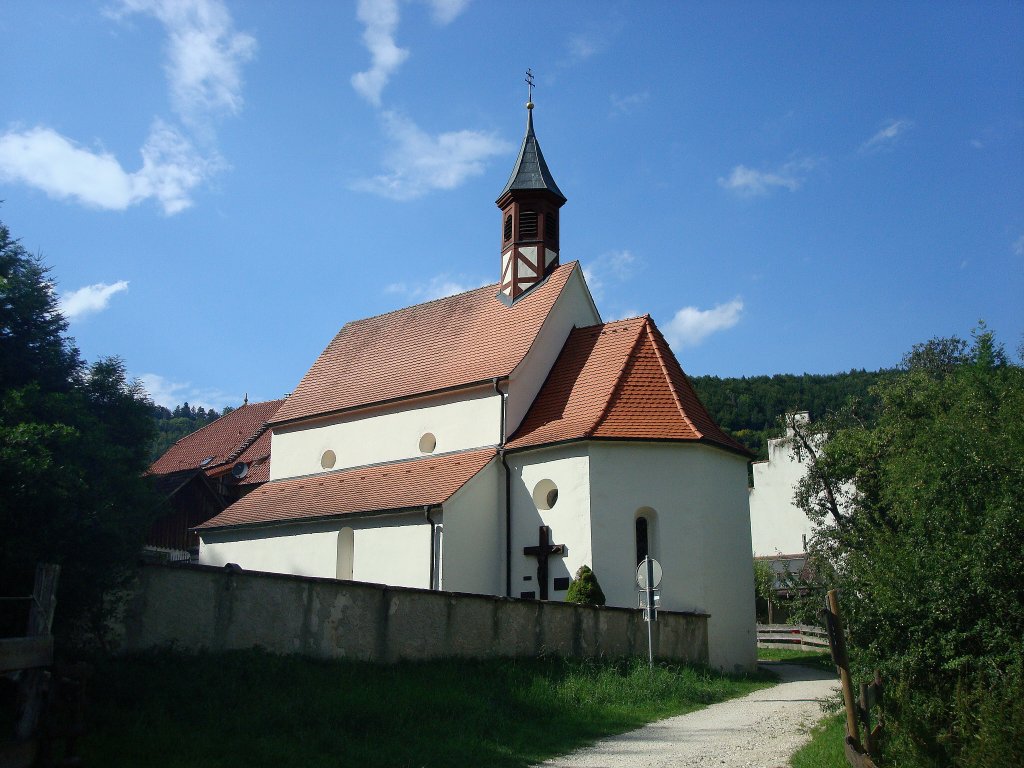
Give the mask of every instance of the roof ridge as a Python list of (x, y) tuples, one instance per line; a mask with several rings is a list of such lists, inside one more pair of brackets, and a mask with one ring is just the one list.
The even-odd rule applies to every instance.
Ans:
[[(591, 436), (607, 417), (617, 394), (625, 385), (625, 373), (632, 360), (641, 338), (645, 323), (641, 323), (637, 328), (636, 336), (616, 375), (610, 392), (593, 423), (586, 434)], [(635, 319), (648, 318), (647, 314)], [(609, 324), (601, 324), (605, 326)]]
[[(339, 331), (346, 327), (393, 315), (451, 299), (491, 288), (497, 288), (501, 282), (494, 282), (463, 291), (395, 309), (346, 322)], [(579, 260), (577, 259), (562, 264), (558, 267), (575, 267), (579, 265)]]
[(704, 439), (706, 436), (702, 430), (698, 429), (692, 419), (690, 418), (682, 404), (678, 393), (673, 385), (671, 376), (668, 367), (657, 342), (657, 338), (661, 335), (656, 326), (648, 315), (644, 328), (652, 338), (652, 342), (656, 356), (662, 369), (664, 375), (675, 404), (681, 416), (686, 423), (700, 439)]

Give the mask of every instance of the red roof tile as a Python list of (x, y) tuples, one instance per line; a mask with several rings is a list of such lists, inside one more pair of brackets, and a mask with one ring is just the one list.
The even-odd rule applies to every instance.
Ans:
[(506, 446), (511, 449), (584, 438), (603, 438), (706, 441), (747, 455), (748, 451), (724, 432), (707, 413), (664, 339), (650, 318), (645, 317), (573, 329), (548, 377), (519, 428)]
[(543, 322), (577, 264), (573, 261), (554, 270), (546, 281), (508, 307), (497, 298), (497, 284), (344, 325), (274, 417), (275, 424), (478, 382), (509, 375), (530, 349)]
[[(167, 474), (185, 469), (204, 469), (208, 475), (222, 474), (227, 463), (233, 464), (240, 459), (240, 454), (250, 457), (242, 460), (254, 462), (259, 458), (270, 456), (270, 437), (267, 423), (285, 401), (275, 400), (258, 403), (248, 403), (179, 440), (151, 465), (146, 474)], [(203, 463), (209, 457), (209, 462)]]
[(444, 503), (496, 455), (494, 448), (417, 459), (264, 483), (211, 520), (199, 525), (200, 529), (306, 520), (363, 512), (402, 510)]

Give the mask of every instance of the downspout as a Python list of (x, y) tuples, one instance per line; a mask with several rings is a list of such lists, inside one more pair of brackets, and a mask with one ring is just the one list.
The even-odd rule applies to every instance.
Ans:
[(511, 491), (510, 470), (506, 460), (505, 441), (506, 415), (507, 400), (499, 387), (499, 377), (492, 380), (495, 392), (501, 399), (501, 408), (498, 453), (504, 472), (505, 549), (506, 591), (506, 596), (511, 598)]
[(434, 590), (434, 579), (436, 570), (435, 553), (435, 526), (430, 514), (432, 508), (428, 505), (423, 506), (425, 520), (430, 525), (430, 563), (428, 589)]

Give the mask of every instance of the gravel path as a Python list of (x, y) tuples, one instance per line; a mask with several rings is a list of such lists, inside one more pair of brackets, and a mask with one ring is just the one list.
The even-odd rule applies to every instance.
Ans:
[(761, 666), (779, 674), (781, 682), (776, 686), (754, 692), (744, 697), (712, 705), (702, 710), (652, 723), (637, 730), (603, 740), (593, 746), (541, 764), (549, 768), (696, 768), (705, 766), (717, 768), (771, 768), (788, 765), (789, 757), (809, 739), (808, 730), (823, 716), (819, 701), (830, 696), (839, 686), (834, 674), (798, 665), (762, 662)]

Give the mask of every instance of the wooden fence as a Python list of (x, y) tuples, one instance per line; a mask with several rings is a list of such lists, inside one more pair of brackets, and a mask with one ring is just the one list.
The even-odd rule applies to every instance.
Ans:
[(757, 648), (784, 648), (809, 651), (827, 651), (829, 647), (828, 634), (824, 628), (806, 625), (766, 624), (757, 624)]

